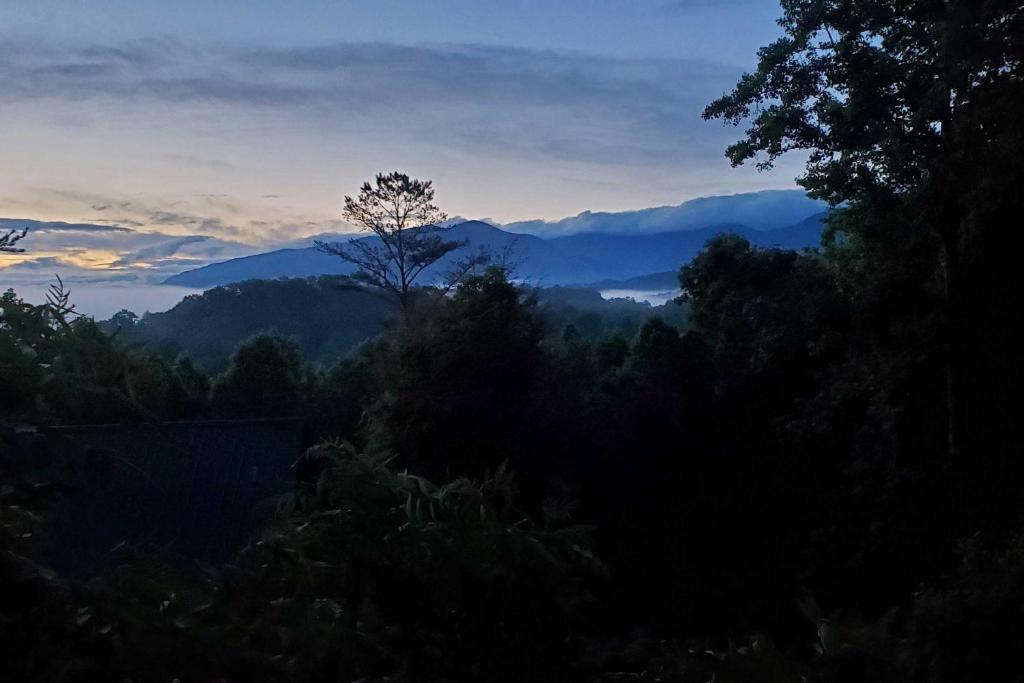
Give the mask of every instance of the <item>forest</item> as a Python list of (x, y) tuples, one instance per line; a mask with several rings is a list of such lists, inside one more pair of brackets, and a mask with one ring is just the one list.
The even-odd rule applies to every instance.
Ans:
[[(392, 303), (378, 289), (368, 288), (346, 276), (319, 276), (307, 278), (284, 278), (276, 280), (248, 280), (188, 296), (171, 310), (140, 316), (126, 309), (99, 323), (101, 329), (129, 345), (135, 345), (173, 361), (183, 353), (213, 374), (224, 370), (237, 344), (261, 332), (292, 339), (310, 362), (330, 366), (367, 340), (386, 331), (395, 318)], [(569, 324), (587, 338), (615, 335), (631, 338), (646, 320), (657, 315), (679, 327), (686, 321), (685, 306), (652, 306), (629, 299), (604, 300), (597, 290), (585, 287), (540, 287), (520, 284), (524, 294), (534, 298), (548, 334), (559, 334)]]
[[(677, 272), (681, 298), (663, 309), (581, 311), (519, 284), (509, 263), (476, 261), (445, 289), (372, 275), (373, 254), (336, 254), (362, 260), (364, 277), (253, 283), (214, 290), (183, 304), (193, 312), (140, 321), (127, 312), (100, 323), (74, 312), (74, 293), (56, 283), (47, 304), (34, 306), (8, 290), (0, 301), (0, 678), (13, 681), (775, 681), (1024, 681), (1018, 643), (1024, 607), (1024, 466), (1019, 409), (1011, 408), (1024, 380), (1024, 304), (1018, 291), (1024, 168), (1024, 6), (1008, 0), (963, 1), (783, 0), (782, 38), (760, 50), (755, 68), (704, 113), (744, 130), (726, 153), (733, 163), (769, 166), (783, 154), (806, 155), (802, 187), (832, 205), (820, 247), (801, 251), (756, 247), (739, 235), (719, 234)], [(111, 549), (104, 568), (85, 577), (47, 567), (47, 522), (82, 454), (55, 426), (283, 416), (302, 418), (308, 443), (291, 485), (261, 529), (224, 564), (203, 563), (168, 549), (129, 544)], [(381, 176), (363, 192), (417, 193), (429, 219), (430, 187)], [(416, 237), (424, 260), (447, 248), (440, 233)], [(0, 249), (32, 249), (31, 232), (3, 236)], [(297, 342), (298, 324), (324, 331), (317, 342)], [(231, 352), (213, 325), (242, 339)], [(356, 325), (372, 328), (367, 342), (350, 336)]]

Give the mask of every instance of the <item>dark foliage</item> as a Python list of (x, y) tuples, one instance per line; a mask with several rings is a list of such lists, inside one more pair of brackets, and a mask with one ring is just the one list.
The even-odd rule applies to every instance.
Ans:
[[(729, 153), (735, 162), (802, 149), (811, 152), (805, 186), (835, 204), (821, 250), (760, 249), (739, 235), (716, 236), (679, 274), (683, 302), (658, 310), (617, 301), (595, 316), (581, 290), (537, 291), (515, 285), (499, 267), (467, 278), (447, 296), (405, 290), (428, 304), (389, 329), (383, 307), (359, 334), (319, 313), (370, 300), (373, 292), (333, 279), (244, 284), (188, 300), (177, 314), (138, 320), (124, 312), (102, 328), (76, 316), (60, 286), (48, 306), (30, 306), (9, 292), (0, 299), (0, 624), (4, 629), (0, 674), (13, 680), (584, 681), (905, 681), (1024, 680), (1024, 669), (1014, 647), (1024, 606), (1024, 475), (1018, 402), (1024, 308), (1014, 287), (1019, 253), (1008, 218), (1021, 216), (1021, 52), (1024, 9), (1011, 2), (869, 2), (865, 0), (783, 0), (782, 39), (761, 51), (759, 68), (708, 109), (708, 115), (751, 126)], [(39, 564), (36, 543), (63, 467), (83, 458), (74, 446), (32, 429), (48, 422), (129, 421), (200, 415), (283, 415), (303, 416), (320, 443), (301, 460), (275, 523), (223, 568), (130, 547), (110, 553), (110, 568), (87, 582), (60, 576)], [(217, 354), (241, 341), (223, 372), (212, 379), (185, 357), (172, 364), (129, 344), (140, 331), (174, 330), (180, 338), (223, 323)], [(273, 327), (302, 341), (255, 332)], [(248, 306), (258, 294), (274, 306)]]
[(173, 360), (183, 352), (212, 373), (224, 369), (233, 350), (241, 341), (261, 333), (274, 333), (297, 340), (306, 357), (327, 362), (337, 359), (365, 340), (381, 333), (393, 315), (388, 301), (374, 290), (365, 288), (342, 276), (324, 276), (310, 279), (254, 280), (211, 289), (199, 295), (188, 296), (168, 312), (147, 315), (126, 325), (124, 316), (100, 323), (104, 329), (124, 341), (141, 343), (146, 348)]
[[(141, 318), (126, 310), (98, 324), (104, 331), (140, 348), (173, 360), (183, 353), (208, 372), (223, 372), (237, 344), (260, 333), (276, 334), (294, 341), (308, 360), (329, 367), (367, 341), (384, 333), (395, 318), (394, 307), (380, 291), (358, 285), (344, 276), (322, 276), (308, 279), (253, 280), (215, 288), (198, 295), (189, 296), (169, 311), (146, 315)], [(680, 325), (686, 319), (679, 307), (654, 307), (624, 299), (605, 301), (595, 289), (557, 288), (534, 289), (548, 331), (553, 334), (571, 323), (589, 339), (616, 332), (629, 338), (651, 315), (661, 315)]]

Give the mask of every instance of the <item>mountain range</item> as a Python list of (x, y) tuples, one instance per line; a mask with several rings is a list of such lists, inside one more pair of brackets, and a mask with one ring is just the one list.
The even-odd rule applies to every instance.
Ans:
[[(693, 200), (676, 207), (662, 207), (619, 214), (589, 213), (549, 224), (538, 222), (511, 224), (500, 228), (482, 221), (469, 220), (447, 228), (446, 239), (466, 242), (469, 249), (487, 249), (497, 254), (510, 253), (516, 277), (536, 285), (573, 285), (600, 282), (612, 287), (621, 281), (674, 271), (693, 258), (710, 238), (725, 231), (742, 235), (756, 245), (798, 249), (819, 244), (824, 206), (798, 191), (773, 191)], [(164, 284), (203, 288), (247, 280), (351, 274), (354, 266), (310, 247), (283, 249), (202, 266), (168, 278)], [(450, 264), (442, 262), (423, 274), (426, 279), (439, 277)], [(653, 227), (663, 228), (656, 232), (648, 232)], [(583, 224), (585, 232), (574, 231)], [(527, 228), (542, 235), (522, 231)], [(668, 220), (674, 214), (677, 224)], [(556, 227), (545, 231), (545, 225)], [(374, 240), (372, 236), (358, 239)]]
[(715, 225), (734, 224), (744, 225), (757, 230), (774, 230), (796, 224), (809, 216), (825, 210), (825, 203), (809, 197), (801, 190), (766, 190), (756, 192), (695, 198), (677, 205), (618, 212), (597, 212), (587, 211), (556, 221), (531, 220), (506, 224), (503, 229), (513, 232), (550, 236), (583, 233), (624, 234), (632, 235), (693, 230)]

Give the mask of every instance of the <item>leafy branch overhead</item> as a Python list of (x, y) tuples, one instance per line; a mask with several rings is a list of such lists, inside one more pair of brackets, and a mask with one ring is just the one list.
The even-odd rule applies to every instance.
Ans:
[(779, 24), (785, 34), (759, 51), (757, 70), (742, 76), (734, 90), (708, 105), (703, 117), (746, 126), (745, 137), (728, 148), (727, 155), (735, 166), (759, 158), (759, 168), (770, 168), (775, 160), (792, 149), (809, 151), (807, 172), (801, 182), (812, 192), (833, 203), (913, 190), (966, 165), (982, 149), (1010, 142), (1019, 123), (1021, 92), (1021, 60), (1024, 55), (1024, 15), (1018, 2), (963, 0), (929, 3), (878, 2), (874, 0), (783, 0)]

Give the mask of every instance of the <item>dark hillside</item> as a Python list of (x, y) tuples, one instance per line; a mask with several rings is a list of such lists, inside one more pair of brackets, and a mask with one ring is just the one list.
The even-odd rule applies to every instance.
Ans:
[[(381, 332), (393, 310), (382, 294), (355, 283), (345, 276), (322, 276), (307, 279), (253, 280), (214, 288), (198, 295), (190, 295), (169, 311), (149, 315), (118, 333), (127, 341), (144, 343), (172, 358), (184, 352), (212, 372), (222, 369), (232, 351), (239, 342), (259, 332), (272, 331), (297, 340), (305, 354), (312, 358), (335, 358), (343, 355), (360, 342)], [(115, 320), (104, 323), (110, 329), (117, 325)]]
[[(396, 310), (385, 294), (352, 281), (347, 276), (320, 276), (307, 278), (285, 278), (274, 280), (253, 280), (217, 287), (197, 295), (190, 295), (166, 312), (150, 314), (135, 322), (119, 315), (101, 324), (125, 342), (138, 343), (171, 359), (184, 352), (209, 371), (222, 371), (233, 349), (241, 342), (257, 333), (269, 331), (293, 339), (307, 358), (329, 365), (348, 354), (353, 348), (384, 331)], [(540, 305), (550, 335), (559, 335), (564, 327), (572, 324), (577, 331), (591, 338), (609, 332), (631, 336), (645, 321), (656, 314), (681, 323), (683, 310), (676, 304), (659, 307), (624, 299), (605, 301), (595, 289), (556, 287), (529, 289)]]

